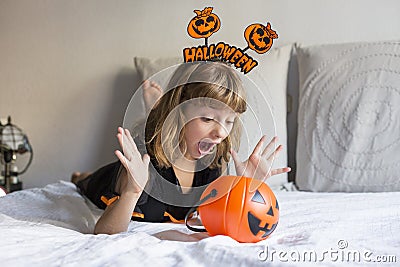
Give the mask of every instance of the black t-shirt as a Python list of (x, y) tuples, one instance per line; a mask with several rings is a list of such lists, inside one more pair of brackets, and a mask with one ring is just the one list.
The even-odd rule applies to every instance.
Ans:
[[(134, 220), (152, 222), (160, 222), (172, 220), (183, 220), (186, 214), (192, 206), (195, 206), (206, 186), (221, 175), (221, 170), (217, 168), (212, 169), (208, 168), (195, 172), (193, 180), (191, 192), (183, 194), (177, 178), (172, 168), (158, 168), (150, 166), (150, 177), (149, 182), (138, 201), (131, 219)], [(115, 191), (115, 187), (121, 166), (120, 162), (116, 161), (101, 168), (77, 184), (83, 194), (89, 198), (96, 206), (102, 209), (106, 209), (106, 204), (101, 200), (102, 196), (108, 199), (118, 195)], [(177, 203), (181, 203), (178, 205), (173, 205)], [(185, 206), (180, 205), (183, 202)]]

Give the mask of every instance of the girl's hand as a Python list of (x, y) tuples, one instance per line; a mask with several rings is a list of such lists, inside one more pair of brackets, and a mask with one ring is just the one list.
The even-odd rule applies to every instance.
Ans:
[(121, 192), (141, 193), (148, 180), (149, 176), (148, 166), (150, 161), (150, 157), (146, 154), (142, 157), (129, 131), (129, 130), (119, 127), (117, 136), (120, 146), (122, 149), (123, 153), (117, 149), (115, 152), (116, 156), (118, 157), (121, 163), (125, 168), (127, 175), (126, 181), (122, 181), (121, 186)]
[(237, 176), (243, 176), (253, 178), (262, 181), (274, 175), (289, 172), (291, 169), (288, 167), (271, 170), (272, 162), (274, 158), (282, 149), (282, 145), (280, 145), (274, 150), (276, 151), (271, 152), (277, 140), (277, 137), (274, 137), (266, 147), (263, 151), (262, 148), (266, 138), (264, 135), (259, 141), (255, 147), (252, 153), (246, 161), (242, 162), (239, 158), (236, 152), (232, 148), (230, 152), (234, 161)]
[(168, 230), (157, 233), (152, 235), (162, 240), (178, 241), (185, 242), (196, 242), (209, 237), (208, 233), (199, 233), (189, 234), (183, 233), (177, 230)]

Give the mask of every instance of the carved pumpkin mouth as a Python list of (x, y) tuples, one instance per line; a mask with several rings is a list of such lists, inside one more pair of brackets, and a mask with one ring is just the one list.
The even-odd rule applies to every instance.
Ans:
[(271, 228), (267, 222), (263, 227), (260, 227), (260, 222), (262, 221), (250, 212), (248, 212), (248, 219), (249, 227), (253, 235), (255, 236), (261, 231), (265, 232), (264, 233), (262, 237), (263, 238), (267, 237), (268, 236), (274, 231), (277, 226), (278, 223), (272, 224)]
[[(264, 52), (268, 51), (272, 43), (270, 38), (267, 36), (266, 32), (259, 28), (258, 29), (254, 29), (250, 32), (249, 37), (249, 41), (254, 47), (257, 51)], [(257, 40), (258, 42), (254, 41)]]

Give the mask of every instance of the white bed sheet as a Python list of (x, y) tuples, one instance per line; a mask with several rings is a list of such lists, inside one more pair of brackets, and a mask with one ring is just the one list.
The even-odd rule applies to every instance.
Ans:
[(187, 233), (191, 233), (183, 224), (131, 222), (128, 232), (114, 235), (96, 235), (90, 234), (101, 211), (85, 200), (76, 190), (75, 186), (68, 182), (61, 181), (39, 189), (32, 189), (15, 192), (0, 199), (0, 258), (1, 266), (163, 266), (317, 266), (336, 266), (340, 265), (373, 266), (380, 264), (372, 260), (387, 261), (383, 266), (395, 266), (400, 260), (400, 192), (386, 193), (318, 193), (296, 192), (275, 192), (279, 201), (281, 215), (278, 227), (269, 239), (253, 244), (243, 244), (225, 236), (217, 236), (204, 239), (198, 242), (184, 242), (160, 240), (151, 235), (164, 230), (175, 229)]

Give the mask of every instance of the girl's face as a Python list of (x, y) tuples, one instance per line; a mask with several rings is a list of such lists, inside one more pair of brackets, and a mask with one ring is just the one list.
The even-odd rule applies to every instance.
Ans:
[(233, 128), (234, 122), (237, 115), (235, 112), (228, 107), (224, 108), (214, 108), (206, 106), (202, 106), (197, 104), (189, 104), (185, 109), (186, 122), (184, 130), (184, 138), (187, 148), (184, 155), (187, 159), (194, 160), (199, 159), (206, 155), (211, 153), (213, 149), (227, 137)]

